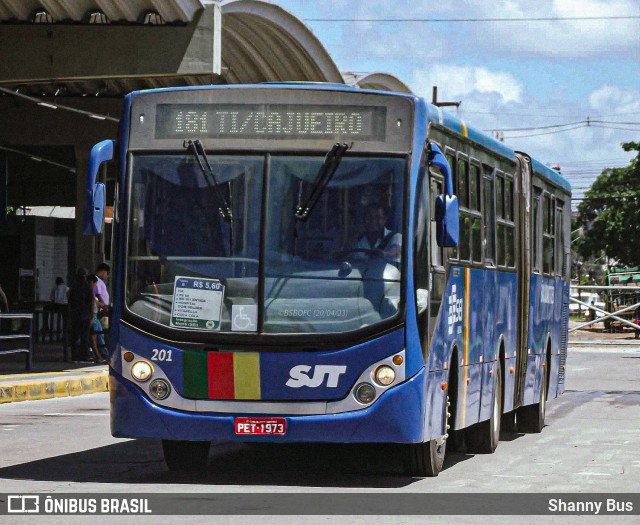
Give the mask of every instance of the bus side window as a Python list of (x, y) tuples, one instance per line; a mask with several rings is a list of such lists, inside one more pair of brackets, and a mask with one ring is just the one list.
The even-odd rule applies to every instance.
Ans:
[(470, 255), (469, 259), (478, 264), (482, 264), (482, 241), (481, 188), (481, 170), (479, 165), (474, 163), (470, 165), (469, 202), (469, 215), (467, 219), (468, 230), (471, 238), (470, 247)]
[(541, 191), (539, 188), (534, 188), (533, 208), (533, 212), (531, 216), (532, 240), (533, 269), (534, 273), (541, 273), (542, 263), (542, 254), (540, 234), (541, 232), (540, 216), (541, 206), (540, 207)]
[(497, 262), (499, 267), (513, 268), (515, 265), (515, 225), (513, 221), (513, 183), (510, 175), (499, 172), (496, 177), (496, 203), (497, 241)]
[(563, 212), (564, 204), (560, 199), (556, 199), (555, 230), (555, 245), (556, 265), (555, 272), (556, 276), (562, 278), (565, 272), (564, 265), (565, 262), (563, 249), (564, 245)]
[(543, 273), (547, 275), (552, 275), (554, 272), (554, 252), (555, 236), (554, 232), (555, 222), (555, 208), (551, 197), (548, 193), (543, 196), (543, 252)]
[(495, 180), (494, 178), (496, 170), (488, 166), (484, 166), (483, 187), (484, 206), (483, 209), (484, 251), (484, 262), (489, 266), (495, 266), (495, 221), (496, 219), (495, 214), (494, 191)]

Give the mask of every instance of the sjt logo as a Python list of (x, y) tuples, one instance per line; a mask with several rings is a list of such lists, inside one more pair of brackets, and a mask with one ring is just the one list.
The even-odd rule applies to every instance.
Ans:
[[(292, 388), (299, 388), (305, 386), (313, 388), (318, 387), (322, 385), (326, 375), (327, 377), (326, 386), (330, 388), (334, 388), (338, 386), (339, 376), (346, 372), (346, 366), (318, 365), (314, 367), (306, 365), (296, 365), (290, 371), (290, 378), (285, 384)], [(313, 375), (307, 374), (314, 368)]]
[(451, 295), (448, 300), (448, 316), (447, 320), (448, 328), (448, 333), (449, 335), (453, 334), (454, 325), (462, 321), (463, 299), (457, 297), (457, 288), (456, 284), (452, 284)]

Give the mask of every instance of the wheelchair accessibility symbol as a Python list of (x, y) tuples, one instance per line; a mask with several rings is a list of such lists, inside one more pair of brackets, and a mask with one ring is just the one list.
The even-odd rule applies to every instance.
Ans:
[(232, 331), (257, 331), (257, 305), (232, 305)]

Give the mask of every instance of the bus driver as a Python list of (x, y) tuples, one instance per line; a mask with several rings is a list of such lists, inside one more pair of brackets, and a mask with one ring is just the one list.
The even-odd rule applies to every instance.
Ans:
[(394, 232), (387, 228), (388, 219), (390, 214), (387, 207), (378, 203), (371, 203), (365, 208), (364, 227), (364, 232), (352, 246), (352, 250), (357, 251), (361, 258), (381, 256), (399, 262), (401, 253), (402, 237), (400, 233)]

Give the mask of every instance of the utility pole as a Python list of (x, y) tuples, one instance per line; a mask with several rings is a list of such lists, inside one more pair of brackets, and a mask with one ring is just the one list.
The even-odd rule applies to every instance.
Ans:
[(462, 102), (463, 101), (453, 102), (439, 102), (438, 100), (437, 93), (438, 89), (437, 86), (433, 86), (432, 97), (432, 104), (438, 107), (452, 107), (450, 106), (456, 107), (458, 110), (460, 106)]

